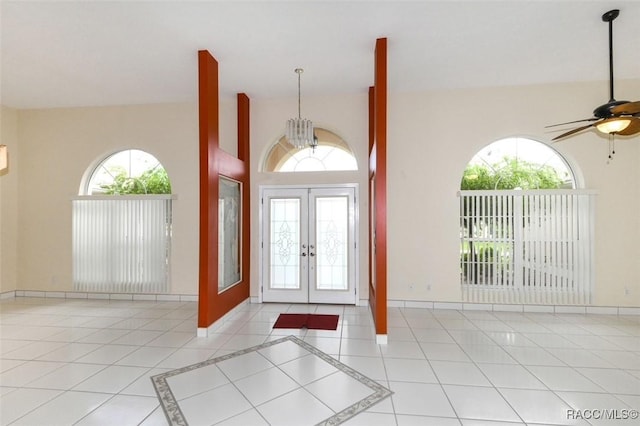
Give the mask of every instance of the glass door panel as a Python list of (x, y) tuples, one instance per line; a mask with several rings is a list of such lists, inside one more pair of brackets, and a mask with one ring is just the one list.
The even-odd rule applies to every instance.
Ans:
[(270, 256), (270, 266), (271, 272), (270, 287), (274, 289), (300, 289), (300, 276), (299, 272), (300, 266), (300, 199), (279, 199), (275, 198), (270, 200), (271, 218), (270, 227), (271, 231), (270, 240), (271, 245)]
[(309, 221), (310, 233), (310, 290), (309, 299), (311, 303), (355, 303), (355, 273), (354, 262), (355, 236), (354, 193), (354, 188), (333, 188), (329, 189), (310, 189), (310, 216)]
[(304, 189), (265, 190), (263, 197), (264, 240), (263, 275), (266, 279), (263, 288), (263, 301), (302, 303), (308, 303), (308, 285), (307, 238), (308, 232), (307, 215), (308, 191)]
[(317, 197), (316, 202), (316, 264), (316, 290), (346, 290), (348, 286), (348, 261), (347, 257), (348, 245), (348, 199), (344, 197)]

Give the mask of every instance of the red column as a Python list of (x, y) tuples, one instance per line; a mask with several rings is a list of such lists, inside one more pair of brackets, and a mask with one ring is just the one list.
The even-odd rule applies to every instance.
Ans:
[(377, 335), (387, 335), (387, 199), (386, 183), (387, 143), (387, 38), (376, 39), (374, 87), (370, 88), (369, 95), (369, 133), (370, 159), (369, 163), (370, 179), (370, 238), (375, 242), (370, 258), (370, 303), (375, 323)]
[(218, 285), (217, 242), (218, 229), (217, 210), (219, 179), (218, 163), (216, 157), (219, 144), (219, 111), (218, 64), (208, 51), (198, 51), (199, 77), (199, 144), (200, 166), (200, 237), (199, 250), (200, 254), (199, 265), (199, 304), (198, 327), (207, 327), (213, 323), (213, 308)]
[[(200, 170), (200, 226), (199, 297), (198, 328), (206, 328), (249, 297), (250, 269), (250, 185), (249, 164), (250, 148), (249, 139), (250, 111), (249, 98), (244, 94), (238, 94), (238, 159), (219, 149), (219, 107), (218, 64), (208, 51), (199, 51), (199, 136)], [(237, 284), (221, 293), (218, 292), (218, 204), (220, 175), (241, 182), (242, 190), (241, 230), (241, 281)]]

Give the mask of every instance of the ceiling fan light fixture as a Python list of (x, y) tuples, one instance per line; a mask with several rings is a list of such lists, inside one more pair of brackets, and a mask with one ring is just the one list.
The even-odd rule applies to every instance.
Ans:
[(596, 124), (597, 130), (605, 134), (614, 134), (622, 131), (626, 129), (631, 123), (631, 119), (623, 117), (619, 118), (614, 118), (606, 119)]
[(313, 124), (310, 120), (301, 118), (300, 95), (300, 79), (301, 75), (304, 70), (301, 68), (297, 68), (293, 71), (298, 74), (298, 117), (296, 118), (289, 119), (286, 124), (286, 130), (285, 135), (288, 142), (295, 147), (299, 149), (309, 145), (315, 147), (316, 142), (314, 140)]

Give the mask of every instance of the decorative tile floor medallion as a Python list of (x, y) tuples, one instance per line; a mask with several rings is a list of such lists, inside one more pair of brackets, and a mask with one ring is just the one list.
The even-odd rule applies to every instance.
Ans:
[[(321, 426), (338, 425), (383, 400), (392, 394), (390, 390), (307, 343), (294, 336), (289, 336), (268, 342), (259, 345), (151, 377), (154, 386), (162, 407), (171, 426), (189, 425), (190, 421), (196, 423), (195, 419), (191, 419), (187, 410), (183, 410), (189, 399), (230, 383), (249, 378), (254, 374), (273, 369), (278, 374), (286, 374), (286, 364), (304, 357), (312, 356), (324, 361), (325, 368), (318, 368), (318, 377), (292, 377), (296, 384), (282, 389), (280, 394), (271, 394), (264, 397), (271, 401), (296, 389), (301, 389), (333, 374), (341, 375), (366, 390), (365, 397), (356, 401), (345, 401), (345, 407), (330, 407), (335, 414), (315, 424)], [(244, 406), (239, 405), (235, 410), (223, 414), (229, 418), (252, 410), (260, 412), (260, 403), (247, 400)], [(180, 375), (194, 375), (198, 375), (200, 383), (194, 386), (192, 377), (184, 381), (192, 384), (187, 387), (181, 386)]]

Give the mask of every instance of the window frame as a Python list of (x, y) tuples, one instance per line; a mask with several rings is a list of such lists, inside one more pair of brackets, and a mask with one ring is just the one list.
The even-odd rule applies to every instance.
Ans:
[[(355, 171), (359, 170), (357, 158), (346, 141), (336, 134), (328, 130), (322, 128), (316, 127), (314, 133), (318, 140), (318, 146), (323, 147), (329, 147), (350, 155), (353, 160), (354, 164), (353, 168), (327, 168), (326, 165), (323, 169), (311, 170), (281, 170), (283, 166), (295, 156), (301, 152), (306, 152), (312, 148), (308, 147), (301, 149), (296, 148), (289, 144), (285, 136), (280, 137), (270, 148), (265, 156), (262, 166), (262, 172), (285, 173), (299, 173), (319, 171), (327, 172), (342, 171)], [(325, 158), (319, 161), (324, 161), (326, 157), (331, 155), (331, 151), (325, 154)]]

